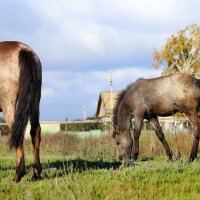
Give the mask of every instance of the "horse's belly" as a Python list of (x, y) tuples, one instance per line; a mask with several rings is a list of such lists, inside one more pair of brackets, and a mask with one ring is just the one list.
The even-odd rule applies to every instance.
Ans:
[(149, 106), (147, 110), (147, 113), (152, 114), (159, 116), (169, 116), (174, 114), (182, 110), (174, 103), (172, 102), (167, 101), (169, 102), (162, 103), (160, 102), (156, 104), (152, 105)]

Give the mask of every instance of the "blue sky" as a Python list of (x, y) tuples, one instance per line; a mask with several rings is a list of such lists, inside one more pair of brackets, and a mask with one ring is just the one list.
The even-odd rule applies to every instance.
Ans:
[(8, 0), (4, 1), (0, 0), (1, 9), (0, 16), (0, 36), (1, 40), (16, 40), (27, 44), (33, 48), (40, 58), (43, 66), (43, 80), (41, 106), (41, 120), (64, 120), (66, 117), (70, 119), (79, 119), (83, 118), (83, 107), (85, 104), (87, 116), (91, 116), (95, 114), (97, 101), (99, 96), (99, 92), (103, 90), (109, 90), (109, 72), (112, 71), (113, 75), (113, 86), (114, 90), (119, 90), (123, 88), (128, 84), (136, 79), (143, 77), (155, 77), (160, 75), (161, 70), (156, 70), (152, 68), (152, 52), (154, 48), (159, 49), (171, 35), (184, 27), (193, 23), (200, 25), (200, 1), (196, 0), (127, 0), (36, 0)]

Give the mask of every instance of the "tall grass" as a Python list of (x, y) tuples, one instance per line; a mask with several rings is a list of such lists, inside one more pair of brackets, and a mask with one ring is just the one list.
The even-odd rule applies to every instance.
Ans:
[[(175, 157), (178, 153), (179, 150), (181, 154), (183, 157), (188, 156), (191, 150), (192, 144), (192, 140), (193, 138), (191, 134), (187, 133), (182, 133), (180, 132), (176, 134), (177, 135), (171, 133), (165, 134), (165, 137), (169, 145), (173, 152), (173, 153)], [(146, 133), (141, 134), (140, 147), (140, 155), (147, 156), (158, 156), (165, 155), (165, 151), (164, 148), (162, 144), (154, 133), (151, 132), (151, 133), (146, 132)]]
[[(117, 160), (118, 158), (117, 145), (116, 147), (115, 141), (110, 134), (100, 137), (90, 137), (82, 138), (71, 135), (60, 133), (52, 135), (43, 135), (40, 149), (42, 157), (57, 155), (63, 156), (71, 158), (80, 158), (98, 160)], [(165, 156), (165, 151), (163, 146), (154, 133), (150, 132), (145, 132), (141, 134), (140, 143), (140, 157)], [(170, 133), (165, 135), (166, 139), (168, 142), (175, 156), (177, 155), (178, 149), (183, 157), (188, 156), (190, 152), (192, 144), (192, 135), (187, 133), (179, 133), (175, 135)], [(0, 141), (0, 155), (13, 155), (13, 151), (14, 150), (10, 151), (7, 144), (8, 137), (2, 137)], [(31, 155), (33, 151), (31, 141), (30, 139), (26, 139), (24, 145), (26, 154)]]
[[(74, 156), (82, 158), (88, 158), (96, 160), (101, 160), (105, 159), (110, 160), (116, 160), (118, 156), (117, 147), (114, 140), (110, 134), (100, 137), (91, 137), (81, 138), (71, 135), (59, 133), (54, 135), (44, 135), (42, 139), (41, 148), (41, 154), (45, 155), (54, 154), (58, 154), (68, 156)], [(140, 143), (140, 156), (161, 156), (165, 155), (165, 151), (162, 144), (154, 133), (150, 132), (145, 132), (141, 134)], [(182, 156), (188, 156), (190, 152), (192, 144), (192, 135), (187, 133), (179, 133), (175, 135), (168, 132), (165, 136), (175, 156), (179, 150)], [(27, 151), (30, 151), (30, 142), (26, 140), (25, 146)]]

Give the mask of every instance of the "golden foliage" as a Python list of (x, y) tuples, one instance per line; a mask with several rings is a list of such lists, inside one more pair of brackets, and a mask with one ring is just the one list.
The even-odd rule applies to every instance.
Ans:
[(154, 49), (153, 52), (153, 58), (154, 60), (153, 67), (158, 67), (163, 64), (166, 64), (166, 68), (164, 69), (163, 74), (167, 75), (168, 74), (178, 73), (178, 72), (191, 74), (195, 76), (199, 77), (200, 65), (200, 28), (196, 24), (192, 24), (174, 34), (167, 40), (165, 44), (161, 49), (160, 51)]

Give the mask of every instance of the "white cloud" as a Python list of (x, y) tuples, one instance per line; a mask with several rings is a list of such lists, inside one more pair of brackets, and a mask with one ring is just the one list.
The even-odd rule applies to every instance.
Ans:
[(59, 0), (55, 1), (51, 0), (37, 0), (33, 1), (27, 1), (38, 14), (43, 22), (43, 28), (36, 31), (37, 36), (33, 38), (34, 42), (42, 58), (46, 58), (48, 63), (65, 63), (65, 67), (69, 66), (81, 69), (87, 66), (99, 63), (104, 67), (108, 62), (118, 67), (121, 66), (116, 64), (121, 60), (127, 61), (125, 59), (134, 60), (139, 58), (144, 60), (144, 57), (148, 54), (148, 60), (150, 59), (153, 48), (158, 48), (163, 45), (166, 39), (173, 33), (191, 23), (198, 23), (200, 18), (200, 14), (196, 14), (192, 12), (194, 1), (189, 2), (180, 0), (165, 0), (161, 1), (157, 0), (127, 0), (123, 1), (119, 0), (104, 0), (100, 1), (86, 0)]
[(81, 40), (83, 44), (92, 51), (102, 52), (103, 50), (103, 43), (101, 37), (100, 39), (100, 34), (98, 32), (84, 31), (82, 32), (80, 32), (79, 36), (80, 42)]

